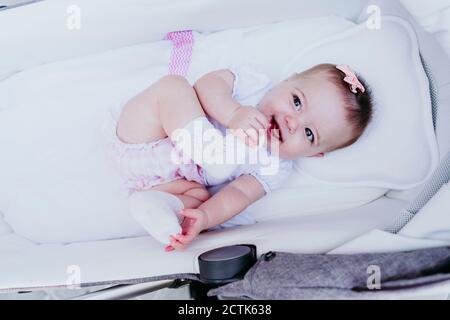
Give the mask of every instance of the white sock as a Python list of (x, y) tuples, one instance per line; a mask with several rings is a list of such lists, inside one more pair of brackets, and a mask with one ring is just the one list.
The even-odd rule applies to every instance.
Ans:
[[(172, 134), (171, 139), (175, 144), (177, 148), (181, 150), (187, 156), (194, 161), (194, 163), (202, 167), (206, 172), (209, 177), (214, 179), (214, 184), (220, 184), (226, 182), (239, 165), (239, 164), (226, 161), (226, 154), (231, 154), (231, 150), (226, 150), (234, 147), (232, 144), (227, 144), (224, 136), (220, 130), (216, 129), (206, 117), (199, 117), (189, 122), (182, 130), (177, 130)], [(211, 154), (210, 150), (218, 150), (222, 152), (215, 153), (217, 158), (207, 158), (205, 157)], [(218, 163), (213, 161), (218, 158)], [(237, 140), (233, 138), (236, 142)]]
[(177, 197), (169, 193), (158, 191), (142, 191), (140, 192), (135, 192), (129, 197), (130, 205), (130, 210), (133, 216), (142, 226), (148, 233), (160, 242), (164, 244), (170, 244), (169, 236), (180, 233), (182, 232), (180, 224), (184, 218), (176, 213), (184, 208), (183, 202)]

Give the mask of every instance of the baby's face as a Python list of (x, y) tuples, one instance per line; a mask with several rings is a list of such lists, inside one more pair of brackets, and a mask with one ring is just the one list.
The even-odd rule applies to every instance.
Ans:
[(261, 101), (258, 108), (270, 121), (272, 127), (268, 131), (268, 146), (278, 148), (280, 159), (295, 159), (300, 157), (321, 156), (326, 152), (332, 151), (352, 138), (352, 131), (347, 122), (343, 100), (337, 88), (326, 78), (319, 74), (305, 78), (293, 77), (283, 81), (271, 90)]

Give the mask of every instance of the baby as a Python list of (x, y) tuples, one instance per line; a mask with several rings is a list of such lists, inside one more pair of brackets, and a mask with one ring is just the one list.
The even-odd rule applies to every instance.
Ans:
[[(126, 103), (117, 120), (114, 149), (127, 185), (133, 191), (130, 196), (130, 209), (136, 220), (155, 238), (166, 245), (166, 251), (184, 248), (201, 232), (222, 224), (240, 213), (253, 203), (281, 186), (292, 170), (292, 160), (302, 157), (323, 157), (326, 153), (351, 145), (360, 137), (370, 121), (372, 114), (372, 103), (371, 94), (366, 85), (346, 65), (321, 64), (299, 74), (294, 75), (274, 86), (268, 77), (248, 66), (212, 72), (199, 79), (193, 87), (183, 78), (178, 76), (166, 76)], [(194, 137), (197, 129), (203, 135), (209, 130), (214, 138), (228, 136), (228, 129), (243, 142), (248, 150), (262, 149), (266, 153), (260, 159), (278, 160), (277, 173), (263, 174), (261, 163), (216, 163), (202, 159), (202, 153), (192, 151), (183, 134), (187, 133)], [(217, 185), (228, 184), (212, 197), (205, 187)], [(204, 138), (202, 148), (206, 149), (217, 143)]]

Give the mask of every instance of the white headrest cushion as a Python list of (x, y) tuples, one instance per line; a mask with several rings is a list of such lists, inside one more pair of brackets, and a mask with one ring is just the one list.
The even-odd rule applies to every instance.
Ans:
[(281, 78), (285, 78), (295, 72), (300, 72), (320, 63), (347, 64), (367, 81), (372, 90), (374, 101), (374, 118), (364, 134), (354, 145), (328, 154), (323, 158), (302, 158), (297, 161), (296, 168), (305, 174), (326, 182), (348, 186), (367, 186), (397, 189), (409, 189), (422, 183), (428, 178), (438, 163), (438, 152), (433, 125), (428, 80), (422, 66), (416, 38), (411, 26), (402, 19), (394, 17), (382, 17), (380, 29), (373, 30), (362, 24), (308, 47), (286, 64)]

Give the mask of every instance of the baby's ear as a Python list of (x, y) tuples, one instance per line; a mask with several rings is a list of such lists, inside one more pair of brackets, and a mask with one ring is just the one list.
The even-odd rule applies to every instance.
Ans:
[(319, 153), (313, 156), (314, 157), (322, 158), (326, 155), (324, 153)]
[(299, 75), (298, 73), (295, 73), (293, 74), (284, 80), (285, 81), (290, 81), (295, 80), (297, 79)]

